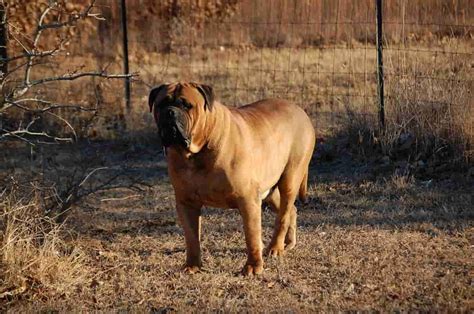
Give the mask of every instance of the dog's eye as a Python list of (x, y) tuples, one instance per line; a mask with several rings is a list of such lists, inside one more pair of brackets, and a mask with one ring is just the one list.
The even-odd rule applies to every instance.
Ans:
[(183, 107), (188, 110), (192, 109), (193, 106), (187, 102), (183, 102)]

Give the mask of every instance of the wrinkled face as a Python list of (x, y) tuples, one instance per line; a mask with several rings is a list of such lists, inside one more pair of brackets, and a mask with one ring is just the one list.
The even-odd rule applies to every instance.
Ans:
[(174, 97), (168, 94), (155, 110), (155, 117), (163, 146), (167, 147), (174, 144), (179, 145), (184, 145), (187, 149), (190, 145), (189, 122), (189, 112), (192, 108), (192, 105), (183, 97)]
[(163, 85), (153, 89), (150, 93), (149, 101), (150, 109), (153, 112), (158, 128), (159, 135), (163, 146), (167, 147), (175, 145), (183, 147), (194, 152), (202, 147), (200, 137), (204, 127), (206, 110), (210, 110), (212, 103), (212, 89), (208, 86), (191, 83), (174, 83), (176, 84)]

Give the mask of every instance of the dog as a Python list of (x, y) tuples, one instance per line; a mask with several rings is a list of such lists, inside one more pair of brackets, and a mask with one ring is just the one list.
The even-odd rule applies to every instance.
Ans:
[(247, 260), (241, 272), (245, 275), (257, 275), (263, 272), (261, 212), (262, 202), (268, 204), (276, 214), (274, 231), (268, 250), (269, 256), (279, 256), (296, 245), (297, 210), (294, 204), (297, 197), (306, 202), (307, 192), (308, 170), (315, 144), (315, 133), (311, 120), (302, 108), (285, 101), (277, 99), (266, 99), (236, 108), (226, 106), (216, 101), (212, 87), (191, 82), (180, 82), (158, 86), (152, 89), (149, 95), (149, 110), (153, 113), (167, 160), (169, 176), (175, 192), (177, 214), (185, 235), (186, 255), (185, 272), (196, 273), (202, 265), (200, 244), (201, 222), (201, 207), (206, 206), (222, 208), (237, 208), (242, 218), (247, 250)]

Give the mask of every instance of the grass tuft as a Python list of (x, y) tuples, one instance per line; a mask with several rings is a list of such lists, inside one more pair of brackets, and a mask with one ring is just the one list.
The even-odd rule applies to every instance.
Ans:
[(45, 216), (39, 204), (40, 199), (36, 197), (18, 199), (14, 193), (4, 193), (0, 206), (0, 299), (15, 299), (25, 294), (46, 294), (53, 295), (57, 294), (66, 296), (73, 292), (77, 286), (83, 284), (89, 280), (89, 274), (85, 268), (85, 256), (79, 248), (68, 244), (63, 240), (65, 234), (63, 226), (55, 223), (53, 219)]

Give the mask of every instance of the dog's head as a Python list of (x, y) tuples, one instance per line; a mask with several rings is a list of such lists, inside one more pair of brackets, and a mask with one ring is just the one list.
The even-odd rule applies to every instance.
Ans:
[(153, 114), (158, 127), (159, 135), (162, 142), (163, 146), (167, 147), (175, 145), (184, 147), (192, 153), (196, 153), (201, 149), (204, 144), (206, 133), (206, 116), (213, 108), (214, 97), (212, 88), (210, 86), (193, 83), (175, 83), (171, 84), (165, 84), (154, 88), (150, 91), (149, 98), (149, 104), (150, 110)]

